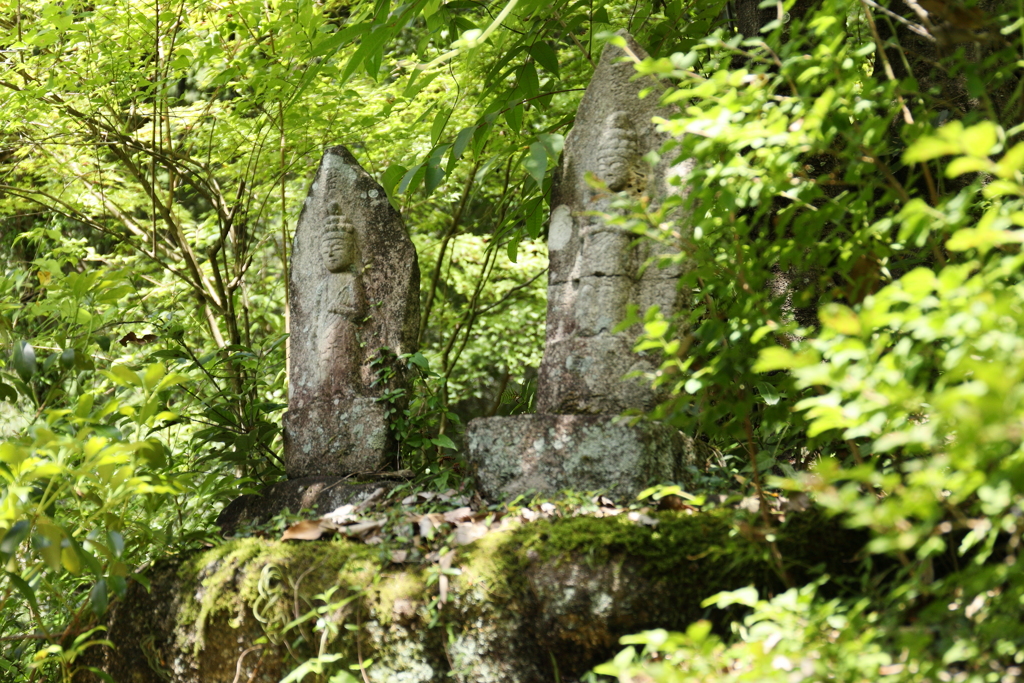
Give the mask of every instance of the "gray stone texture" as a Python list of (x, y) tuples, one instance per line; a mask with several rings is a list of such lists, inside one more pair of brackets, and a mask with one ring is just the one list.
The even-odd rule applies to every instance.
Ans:
[[(686, 465), (695, 461), (692, 441), (670, 426), (646, 423), (629, 426), (616, 417), (627, 410), (649, 411), (663, 398), (652, 390), (649, 376), (661, 359), (632, 352), (641, 326), (614, 332), (632, 304), (642, 312), (655, 305), (667, 315), (679, 310), (685, 299), (678, 286), (683, 267), (661, 268), (653, 262), (660, 253), (675, 251), (672, 246), (641, 238), (607, 218), (624, 212), (613, 204), (627, 196), (643, 200), (655, 211), (670, 194), (680, 194), (685, 178), (692, 168), (692, 162), (671, 163), (671, 152), (652, 165), (643, 157), (662, 148), (668, 136), (657, 131), (653, 119), (671, 113), (659, 105), (660, 84), (653, 78), (639, 79), (624, 49), (608, 44), (581, 103), (552, 186), (549, 255), (548, 309), (544, 355), (538, 374), (536, 415), (472, 420), (468, 428), (468, 452), (482, 494), (492, 498), (510, 497), (532, 491), (551, 494), (566, 488), (581, 490), (604, 489), (618, 496), (633, 496), (652, 482), (682, 481)], [(621, 33), (631, 54), (641, 59), (647, 55), (628, 34)], [(685, 224), (681, 212), (670, 216), (679, 232)], [(645, 89), (652, 91), (642, 100), (639, 93)]]
[(398, 212), (392, 208), (383, 189), (362, 168), (346, 148), (339, 146), (326, 150), (300, 216), (292, 251), (290, 285), (289, 409), (284, 418), (286, 470), (289, 478), (348, 474), (374, 471), (386, 465), (396, 449), (382, 404), (376, 401), (384, 392), (404, 385), (404, 374), (398, 364), (391, 364), (396, 373), (389, 383), (376, 382), (382, 347), (386, 348), (385, 361), (414, 350), (419, 318), (419, 271), (415, 250)]
[(481, 495), (491, 499), (506, 499), (531, 490), (553, 492), (565, 489), (581, 491), (603, 489), (615, 497), (631, 497), (654, 481), (680, 481), (684, 476), (680, 464), (692, 458), (693, 444), (691, 439), (672, 427), (653, 423), (628, 424), (605, 415), (564, 415), (534, 414), (511, 417), (496, 417), (473, 420), (467, 429), (467, 440), (477, 468), (477, 485)]
[(389, 492), (401, 480), (386, 478), (380, 478), (373, 481), (355, 483), (344, 477), (307, 477), (280, 482), (264, 488), (259, 495), (251, 494), (242, 495), (227, 505), (218, 516), (216, 523), (225, 537), (232, 536), (237, 532), (267, 524), (276, 516), (286, 511), (296, 514), (305, 509), (314, 510), (321, 514), (326, 514), (345, 504), (360, 504), (380, 489)]
[[(656, 359), (640, 357), (631, 350), (640, 328), (614, 333), (614, 327), (626, 317), (627, 305), (634, 304), (642, 311), (655, 304), (667, 315), (679, 309), (683, 298), (677, 287), (680, 267), (665, 269), (644, 265), (664, 247), (646, 239), (635, 245), (636, 236), (594, 214), (619, 212), (611, 204), (624, 194), (647, 197), (653, 210), (667, 195), (679, 193), (681, 184), (669, 184), (670, 177), (685, 177), (692, 167), (689, 161), (673, 165), (671, 153), (652, 167), (643, 156), (660, 148), (669, 136), (657, 131), (653, 118), (669, 114), (659, 103), (660, 85), (652, 78), (637, 79), (633, 63), (622, 49), (608, 44), (578, 110), (574, 127), (566, 140), (561, 167), (552, 188), (552, 213), (549, 231), (549, 297), (544, 360), (539, 371), (537, 409), (541, 413), (600, 414), (652, 408), (659, 400), (644, 378), (622, 380), (626, 371), (655, 369)], [(647, 54), (626, 34), (622, 34), (631, 53), (643, 59)], [(641, 100), (640, 94), (645, 88), (653, 91)]]

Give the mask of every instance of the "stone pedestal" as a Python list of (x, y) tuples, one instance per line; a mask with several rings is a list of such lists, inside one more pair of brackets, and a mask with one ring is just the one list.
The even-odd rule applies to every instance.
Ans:
[(692, 440), (673, 428), (662, 424), (642, 423), (631, 426), (620, 419), (602, 415), (566, 415), (533, 414), (508, 417), (481, 418), (471, 421), (467, 431), (467, 439), (481, 494), (492, 499), (505, 499), (532, 491), (551, 494), (566, 488), (581, 491), (602, 489), (617, 497), (632, 497), (654, 482), (678, 481), (684, 477), (683, 466), (694, 461)]

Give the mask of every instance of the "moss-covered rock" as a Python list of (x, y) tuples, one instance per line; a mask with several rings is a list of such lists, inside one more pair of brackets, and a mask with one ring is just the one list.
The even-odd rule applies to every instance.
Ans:
[[(437, 565), (392, 565), (389, 549), (339, 539), (327, 542), (279, 542), (251, 538), (232, 541), (209, 551), (163, 563), (152, 571), (150, 591), (135, 583), (108, 615), (109, 637), (117, 649), (97, 650), (93, 662), (120, 683), (276, 681), (313, 656), (329, 655), (328, 671), (348, 671), (369, 681), (421, 683), (444, 680), (513, 683), (572, 680), (615, 653), (619, 636), (649, 627), (682, 628), (695, 619), (711, 616), (700, 603), (714, 593), (752, 584), (771, 592), (782, 586), (766, 545), (753, 534), (738, 534), (734, 510), (691, 515), (660, 513), (657, 528), (633, 524), (624, 516), (602, 518), (580, 517), (539, 521), (489, 535), (454, 552), (445, 603), (439, 602), (442, 569)], [(790, 573), (807, 574), (811, 566), (841, 574), (863, 541), (811, 512), (791, 516), (782, 550)]]

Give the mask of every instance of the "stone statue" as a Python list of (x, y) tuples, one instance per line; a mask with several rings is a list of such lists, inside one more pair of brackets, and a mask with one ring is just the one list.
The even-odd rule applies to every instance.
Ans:
[[(653, 118), (667, 115), (658, 102), (656, 81), (636, 79), (632, 61), (623, 61), (624, 50), (608, 45), (580, 105), (573, 129), (566, 140), (560, 174), (553, 186), (548, 246), (550, 256), (546, 345), (538, 381), (537, 412), (565, 414), (619, 413), (630, 408), (650, 410), (659, 398), (643, 378), (622, 380), (628, 374), (654, 370), (656, 360), (639, 356), (631, 351), (640, 329), (613, 332), (625, 317), (630, 303), (642, 311), (655, 304), (667, 315), (679, 309), (682, 293), (677, 290), (680, 267), (665, 269), (647, 264), (664, 247), (650, 240), (637, 241), (637, 236), (602, 217), (619, 211), (612, 206), (621, 194), (646, 198), (655, 209), (667, 195), (679, 192), (679, 185), (669, 184), (670, 177), (686, 177), (691, 167), (688, 161), (674, 165), (669, 154), (653, 166), (643, 157), (658, 150), (669, 136), (657, 130)], [(626, 36), (633, 54), (644, 56), (644, 51)], [(653, 86), (656, 91), (641, 100), (639, 91)]]
[[(391, 206), (383, 189), (366, 173), (343, 146), (327, 149), (303, 208), (296, 231), (292, 253), (289, 295), (290, 328), (289, 367), (289, 409), (284, 418), (286, 470), (290, 478), (372, 472), (392, 463), (397, 448), (388, 428), (385, 405), (378, 400), (385, 392), (403, 387), (404, 372), (392, 359), (414, 350), (419, 321), (419, 272), (415, 251), (399, 214)], [(390, 363), (393, 378), (381, 383), (380, 373)]]
[(317, 327), (318, 343), (318, 368), (322, 373), (321, 384), (329, 382), (342, 391), (353, 388), (358, 375), (359, 348), (355, 333), (360, 319), (366, 315), (366, 305), (354, 227), (341, 212), (337, 202), (332, 202), (329, 206), (321, 241), (321, 247), (325, 267), (330, 274), (323, 279), (319, 286), (317, 309), (320, 313)]
[[(613, 205), (622, 197), (644, 198), (654, 210), (671, 194), (679, 193), (692, 166), (691, 162), (673, 163), (670, 155), (649, 164), (647, 154), (658, 151), (669, 136), (658, 131), (653, 119), (670, 114), (658, 102), (659, 84), (653, 78), (639, 79), (624, 49), (607, 45), (577, 112), (552, 189), (549, 234), (549, 279), (545, 351), (538, 375), (536, 415), (474, 419), (468, 426), (469, 458), (476, 468), (478, 486), (485, 495), (496, 497), (523, 494), (531, 490), (553, 493), (565, 488), (606, 490), (632, 496), (653, 481), (680, 480), (684, 463), (692, 458), (692, 440), (669, 426), (647, 423), (631, 426), (616, 418), (627, 409), (650, 410), (660, 398), (650, 387), (650, 379), (629, 376), (654, 371), (660, 358), (642, 356), (632, 351), (640, 327), (614, 332), (632, 304), (642, 312), (654, 304), (669, 315), (681, 307), (685, 297), (678, 287), (682, 267), (660, 268), (650, 263), (661, 252), (672, 248), (638, 236), (608, 219), (622, 211)], [(622, 34), (632, 55), (647, 56), (629, 35)], [(677, 232), (686, 221), (676, 215)], [(654, 91), (641, 100), (643, 89)]]

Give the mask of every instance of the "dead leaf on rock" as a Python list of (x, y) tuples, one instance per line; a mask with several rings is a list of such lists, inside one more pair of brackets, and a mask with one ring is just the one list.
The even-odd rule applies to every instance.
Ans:
[(450, 551), (439, 557), (438, 563), (441, 573), (439, 579), (439, 603), (444, 605), (447, 601), (449, 582), (449, 577), (445, 572), (451, 569), (452, 562), (454, 558), (454, 552)]
[(340, 529), (349, 536), (365, 537), (372, 532), (382, 528), (387, 518), (382, 518), (377, 520), (370, 520), (347, 526)]
[(400, 623), (407, 623), (415, 617), (416, 613), (416, 605), (413, 601), (406, 598), (399, 598), (394, 601), (392, 612), (393, 618)]
[(393, 550), (390, 556), (391, 562), (398, 564), (404, 563), (408, 558), (409, 553), (405, 550)]
[(530, 522), (534, 521), (538, 518), (538, 514), (529, 508), (525, 508), (520, 511), (520, 515), (524, 521)]
[(434, 532), (444, 523), (444, 519), (442, 515), (438, 513), (429, 513), (421, 516), (418, 520), (420, 535), (425, 538), (429, 539), (433, 538)]
[(288, 527), (282, 534), (281, 540), (316, 540), (322, 537), (325, 530), (321, 525), (319, 520), (302, 520)]
[(378, 535), (374, 535), (364, 540), (367, 545), (377, 545), (383, 543), (383, 538)]
[(333, 511), (323, 516), (322, 519), (338, 525), (344, 524), (352, 520), (356, 507), (355, 505), (347, 504), (338, 507)]
[(781, 510), (786, 511), (800, 512), (805, 511), (811, 507), (811, 501), (808, 495), (803, 492), (797, 492), (788, 498), (780, 498), (780, 506)]
[(547, 502), (541, 504), (540, 509), (541, 507), (541, 512), (550, 515), (557, 511), (557, 507), (554, 504)]
[(369, 496), (356, 506), (355, 510), (356, 512), (368, 509), (372, 505), (383, 498), (386, 490), (382, 487), (378, 487)]
[(415, 504), (417, 500), (417, 494), (412, 494), (402, 499), (401, 502), (402, 505), (409, 506)]
[(744, 498), (737, 504), (736, 508), (749, 512), (758, 512), (760, 509), (760, 501), (758, 497), (754, 496), (749, 496)]
[(654, 528), (658, 526), (659, 520), (638, 511), (633, 511), (628, 514), (628, 518), (630, 521)]
[(472, 543), (487, 534), (489, 530), (487, 525), (481, 523), (465, 522), (456, 524), (455, 541), (457, 545), (467, 545)]
[(444, 513), (443, 516), (444, 521), (453, 524), (460, 522), (464, 522), (472, 518), (473, 514), (472, 510), (468, 507), (460, 507), (460, 508)]
[(658, 502), (658, 510), (669, 510), (680, 511), (689, 509), (693, 509), (693, 507), (684, 502), (683, 498), (677, 495), (672, 494), (662, 497)]

